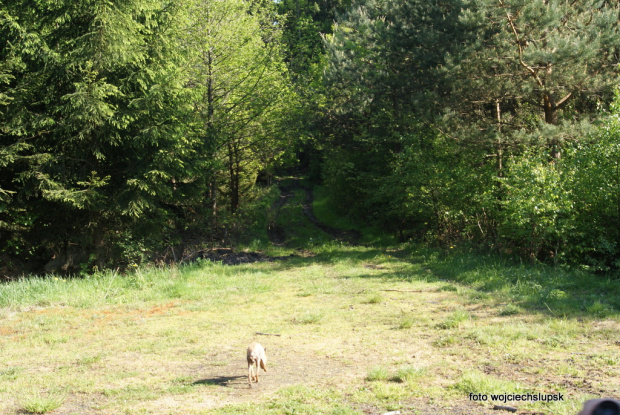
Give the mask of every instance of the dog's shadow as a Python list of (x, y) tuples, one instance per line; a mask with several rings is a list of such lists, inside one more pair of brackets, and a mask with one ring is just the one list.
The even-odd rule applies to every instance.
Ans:
[(226, 387), (235, 387), (243, 384), (247, 384), (247, 376), (240, 375), (242, 376), (219, 376), (198, 380), (192, 383), (196, 386), (201, 385), (212, 385)]

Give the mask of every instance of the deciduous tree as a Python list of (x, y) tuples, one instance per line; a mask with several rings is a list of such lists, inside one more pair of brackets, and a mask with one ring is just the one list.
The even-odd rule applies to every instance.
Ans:
[(257, 172), (281, 155), (286, 146), (282, 140), (287, 137), (282, 128), (288, 113), (294, 106), (294, 98), (290, 88), (281, 50), (278, 29), (271, 20), (272, 10), (240, 0), (219, 1), (211, 0), (193, 0), (186, 3), (188, 16), (183, 43), (189, 57), (187, 69), (188, 82), (193, 90), (193, 101), (199, 134), (204, 140), (207, 157), (213, 157), (216, 161), (211, 172), (211, 201), (215, 215), (217, 208), (218, 195), (221, 191), (227, 198), (230, 212), (235, 213), (240, 205), (241, 199), (248, 187), (254, 184)]

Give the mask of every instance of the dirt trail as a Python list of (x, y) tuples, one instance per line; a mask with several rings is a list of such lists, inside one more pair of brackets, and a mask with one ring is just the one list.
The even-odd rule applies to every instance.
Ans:
[(282, 207), (286, 205), (294, 197), (294, 187), (280, 186), (281, 195), (279, 199), (275, 201), (270, 210), (274, 213), (268, 225), (268, 236), (271, 243), (277, 246), (284, 246), (286, 242), (286, 230), (277, 224), (276, 219)]
[(280, 198), (273, 204), (272, 209), (275, 213), (274, 218), (269, 225), (268, 233), (271, 243), (278, 246), (282, 246), (286, 244), (286, 229), (276, 224), (276, 219), (280, 209), (288, 203), (294, 196), (296, 190), (303, 190), (306, 195), (302, 204), (302, 209), (309, 222), (321, 230), (329, 235), (334, 239), (350, 245), (357, 245), (361, 236), (358, 231), (350, 230), (344, 230), (331, 227), (319, 221), (314, 214), (312, 206), (314, 200), (314, 196), (311, 189), (302, 185), (299, 179), (294, 179), (292, 184), (280, 185), (281, 194)]

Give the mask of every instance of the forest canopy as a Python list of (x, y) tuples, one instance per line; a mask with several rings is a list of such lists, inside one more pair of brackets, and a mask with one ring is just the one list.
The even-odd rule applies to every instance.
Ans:
[(324, 186), (345, 214), (358, 221), (377, 225), (401, 238), (448, 246), (467, 244), (536, 260), (567, 263), (598, 271), (618, 269), (620, 253), (620, 105), (616, 95), (620, 57), (619, 4), (611, 1), (513, 0), (315, 0), (186, 0), (50, 1), (5, 0), (0, 7), (0, 258), (4, 268), (71, 272), (121, 266), (148, 258), (195, 235), (220, 243), (230, 243), (231, 229), (244, 229), (244, 210), (276, 176), (297, 169)]

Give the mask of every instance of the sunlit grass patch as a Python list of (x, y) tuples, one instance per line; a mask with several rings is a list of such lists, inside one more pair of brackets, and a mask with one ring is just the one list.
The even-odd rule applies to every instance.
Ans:
[(23, 367), (15, 366), (13, 367), (8, 367), (4, 369), (0, 370), (0, 379), (7, 381), (11, 381), (16, 380), (24, 371)]
[(382, 295), (378, 293), (372, 293), (374, 294), (370, 294), (364, 301), (365, 304), (378, 304), (384, 301), (384, 299)]
[(321, 389), (313, 388), (302, 385), (286, 387), (278, 393), (279, 399), (275, 400), (268, 404), (262, 406), (262, 411), (248, 413), (267, 414), (297, 414), (320, 415), (324, 414), (351, 415), (356, 415), (361, 413), (347, 403), (340, 392), (329, 389)]
[[(0, 356), (9, 363), (0, 370), (0, 412), (14, 415), (23, 405), (5, 403), (15, 394), (52, 384), (72, 392), (68, 405), (92, 402), (110, 413), (199, 414), (363, 413), (363, 409), (377, 413), (414, 407), (420, 399), (441, 407), (449, 396), (467, 399), (464, 390), (474, 390), (501, 379), (495, 388), (552, 388), (570, 378), (567, 388), (574, 394), (588, 385), (580, 385), (577, 378), (595, 372), (605, 384), (618, 380), (615, 348), (617, 324), (612, 315), (604, 319), (594, 315), (581, 319), (554, 315), (523, 300), (510, 299), (511, 291), (484, 291), (479, 299), (468, 294), (480, 292), (464, 282), (452, 283), (440, 279), (414, 256), (371, 247), (352, 247), (331, 243), (313, 246), (313, 254), (279, 262), (229, 266), (202, 261), (176, 267), (138, 267), (129, 274), (101, 274), (61, 283), (74, 285), (76, 299), (56, 280), (11, 289), (17, 294), (2, 311)], [(268, 369), (259, 387), (248, 389), (245, 349), (253, 339), (267, 347)], [(558, 290), (548, 297), (560, 302), (566, 300)], [(515, 303), (519, 312), (501, 313)], [(563, 407), (557, 407), (559, 413), (569, 415)], [(555, 311), (557, 303), (546, 303)]]
[(416, 317), (411, 315), (406, 315), (408, 316), (403, 316), (401, 317), (399, 322), (398, 323), (397, 328), (403, 330), (409, 329), (415, 326), (416, 322)]
[(20, 403), (21, 409), (24, 413), (33, 414), (46, 414), (60, 407), (66, 399), (66, 394), (61, 392), (54, 392), (42, 393), (37, 390), (35, 391), (31, 391), (20, 397)]
[(524, 390), (520, 385), (514, 382), (504, 380), (496, 378), (474, 370), (469, 370), (464, 372), (460, 378), (454, 383), (453, 388), (465, 394), (469, 395), (470, 393), (477, 394), (498, 394), (523, 392)]
[(412, 366), (407, 366), (399, 369), (396, 373), (391, 379), (394, 381), (405, 383), (413, 383), (418, 381), (424, 378), (428, 377), (428, 371), (424, 368), (419, 368)]
[(367, 380), (372, 382), (373, 381), (384, 381), (389, 379), (390, 375), (389, 371), (386, 367), (382, 366), (376, 366), (372, 368), (371, 368), (368, 373), (366, 377)]
[(435, 328), (442, 329), (451, 329), (460, 328), (463, 323), (471, 319), (471, 315), (467, 311), (463, 310), (457, 310), (452, 313), (442, 322), (437, 324)]
[(94, 365), (100, 363), (104, 355), (103, 353), (99, 353), (97, 354), (85, 355), (79, 358), (78, 359), (76, 363), (78, 365), (89, 366)]
[(433, 340), (432, 345), (438, 348), (442, 348), (452, 346), (458, 344), (459, 344), (459, 340), (457, 336), (453, 335), (443, 335)]
[(308, 310), (303, 313), (293, 318), (293, 323), (298, 324), (319, 324), (324, 317), (324, 313), (317, 311), (312, 311)]

